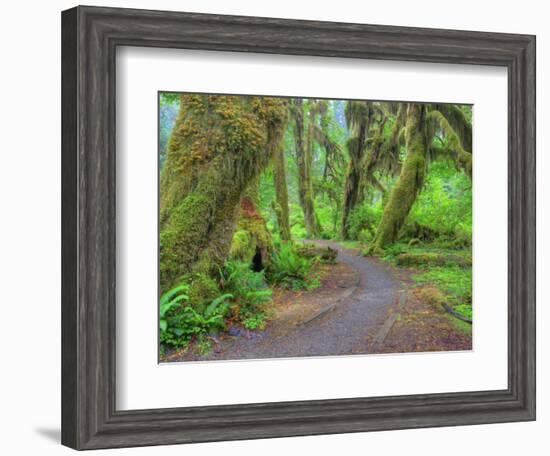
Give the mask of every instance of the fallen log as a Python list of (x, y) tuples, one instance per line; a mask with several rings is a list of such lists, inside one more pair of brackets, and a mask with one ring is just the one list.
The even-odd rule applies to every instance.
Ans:
[(399, 254), (396, 258), (396, 265), (401, 266), (434, 265), (441, 266), (453, 264), (463, 267), (469, 267), (472, 265), (472, 261), (471, 257), (464, 256), (456, 254), (444, 254), (429, 252), (427, 253), (405, 253)]
[(305, 244), (297, 249), (297, 253), (301, 256), (308, 258), (319, 258), (322, 262), (329, 263), (335, 263), (338, 252), (334, 249), (330, 247), (320, 247), (313, 244)]

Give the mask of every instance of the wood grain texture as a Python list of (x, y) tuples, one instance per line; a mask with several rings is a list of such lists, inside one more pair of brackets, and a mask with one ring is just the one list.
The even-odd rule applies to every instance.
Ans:
[[(62, 443), (75, 449), (85, 449), (245, 439), (532, 420), (535, 416), (535, 36), (381, 26), (90, 7), (78, 7), (62, 13), (62, 433)], [(120, 45), (302, 55), (503, 66), (508, 68), (509, 102), (509, 284), (509, 388), (501, 391), (437, 394), (145, 410), (117, 411), (115, 407), (115, 283), (116, 221), (115, 206), (115, 50)]]

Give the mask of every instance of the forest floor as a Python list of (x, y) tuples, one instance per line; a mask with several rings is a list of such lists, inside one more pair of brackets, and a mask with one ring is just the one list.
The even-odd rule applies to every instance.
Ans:
[(290, 357), (385, 353), (470, 350), (472, 346), (471, 326), (456, 319), (437, 307), (424, 301), (421, 292), (412, 279), (415, 269), (397, 268), (374, 257), (361, 256), (358, 251), (346, 248), (334, 241), (314, 241), (316, 245), (329, 246), (338, 251), (337, 262), (333, 264), (321, 264), (316, 272), (319, 276), (320, 284), (316, 289), (298, 291), (275, 289), (273, 297), (273, 315), (263, 331), (253, 331), (238, 327), (231, 327), (225, 334), (211, 338), (214, 343), (211, 352), (205, 355), (198, 354), (192, 344), (185, 350), (167, 357), (164, 361), (190, 361), (252, 359)]

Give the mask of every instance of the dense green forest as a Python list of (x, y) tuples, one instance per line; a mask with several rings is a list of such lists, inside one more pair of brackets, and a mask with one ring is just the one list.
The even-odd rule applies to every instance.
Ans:
[(434, 301), (462, 320), (471, 320), (472, 161), (472, 107), (467, 105), (163, 93), (159, 94), (160, 205), (159, 210), (160, 242), (160, 335), (161, 353), (194, 345), (201, 353), (211, 351), (214, 336), (236, 326), (254, 330), (264, 329), (273, 316), (272, 301), (273, 289), (311, 290), (318, 286), (323, 271), (336, 261), (331, 249), (312, 242), (319, 239), (332, 240), (369, 258), (375, 256), (393, 268), (409, 268), (416, 284), (431, 284), (423, 299)]

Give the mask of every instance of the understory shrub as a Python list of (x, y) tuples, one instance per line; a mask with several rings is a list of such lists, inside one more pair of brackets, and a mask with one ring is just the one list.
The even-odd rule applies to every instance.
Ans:
[(405, 237), (427, 238), (422, 240), (434, 242), (450, 248), (459, 248), (471, 246), (472, 232), (472, 195), (471, 182), (467, 175), (461, 172), (457, 173), (455, 169), (444, 162), (434, 162), (430, 166), (425, 185), (416, 200), (407, 219), (407, 226), (403, 229)]
[(349, 216), (348, 222), (348, 234), (350, 239), (358, 240), (364, 243), (367, 243), (371, 241), (378, 225), (382, 214), (382, 208), (381, 201), (374, 204), (364, 202), (352, 210)]
[(232, 298), (232, 294), (222, 294), (205, 305), (201, 312), (186, 304), (190, 297), (184, 293), (190, 290), (189, 284), (180, 284), (163, 294), (160, 299), (159, 320), (161, 344), (179, 348), (186, 346), (194, 336), (201, 337), (211, 332), (225, 328), (225, 317), (229, 304), (228, 300)]
[(231, 294), (232, 298), (230, 309), (232, 318), (241, 322), (250, 329), (254, 329), (262, 327), (267, 316), (267, 306), (271, 301), (272, 291), (267, 285), (264, 272), (256, 272), (252, 270), (249, 263), (233, 260), (228, 260), (220, 272), (220, 288), (225, 292)]
[(290, 242), (281, 243), (279, 248), (273, 255), (272, 262), (268, 270), (268, 277), (271, 283), (278, 284), (286, 288), (295, 290), (304, 288), (308, 289), (313, 288), (318, 285), (318, 279), (311, 276), (310, 272), (313, 265), (317, 260), (314, 258), (308, 258), (300, 255), (297, 251), (295, 246)]

